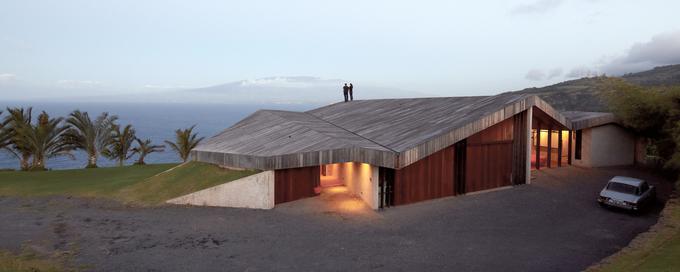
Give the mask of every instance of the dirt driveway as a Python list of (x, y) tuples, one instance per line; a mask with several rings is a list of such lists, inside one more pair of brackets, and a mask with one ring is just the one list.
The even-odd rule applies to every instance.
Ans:
[[(130, 208), (111, 202), (61, 197), (27, 198), (0, 197), (0, 248), (17, 251), (23, 245), (41, 251), (66, 250), (76, 252), (74, 263), (99, 271), (271, 271), (341, 271), (350, 270), (411, 271), (415, 270), (462, 271), (578, 271), (625, 246), (635, 235), (646, 230), (656, 222), (661, 205), (643, 216), (601, 209), (594, 198), (607, 179), (616, 174), (646, 178), (654, 184), (659, 184), (661, 179), (645, 172), (628, 169), (598, 169), (562, 168), (538, 171), (532, 184), (488, 193), (449, 198), (392, 208), (375, 214), (353, 204), (335, 206), (330, 210), (313, 204), (334, 199), (314, 199), (290, 203), (268, 211), (237, 209), (170, 206), (157, 208)], [(660, 195), (665, 196), (671, 184), (661, 182)]]

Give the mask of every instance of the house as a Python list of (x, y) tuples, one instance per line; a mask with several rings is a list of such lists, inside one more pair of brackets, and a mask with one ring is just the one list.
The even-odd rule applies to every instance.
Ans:
[(258, 169), (264, 171), (259, 174), (175, 199), (171, 203), (258, 208), (271, 208), (277, 204), (317, 195), (319, 186), (345, 185), (351, 193), (361, 198), (373, 209), (530, 183), (531, 170), (573, 164), (585, 167), (635, 163), (635, 137), (617, 124), (612, 114), (602, 113), (559, 112), (537, 96), (511, 93), (492, 96), (363, 100), (337, 103), (305, 112), (260, 110), (197, 146), (192, 152), (192, 159), (234, 169)]
[(646, 152), (646, 143), (644, 138), (638, 137), (631, 131), (621, 126), (613, 114), (609, 113), (595, 112), (585, 112), (567, 111), (562, 114), (572, 121), (572, 129), (575, 133), (574, 138), (573, 164), (577, 166), (588, 167), (599, 167), (623, 165), (631, 165), (644, 160)]

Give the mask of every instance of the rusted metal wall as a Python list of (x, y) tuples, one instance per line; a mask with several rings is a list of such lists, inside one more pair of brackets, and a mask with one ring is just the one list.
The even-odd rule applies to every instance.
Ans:
[(401, 169), (396, 170), (394, 188), (394, 204), (398, 205), (411, 203), (454, 195), (454, 146), (452, 145)]
[(466, 183), (465, 187), (466, 193), (512, 185), (513, 151), (513, 119), (508, 119), (485, 130), (473, 135), (467, 139), (466, 164)]
[(518, 185), (526, 183), (527, 172), (526, 168), (528, 163), (527, 158), (527, 145), (529, 144), (528, 133), (529, 127), (527, 110), (518, 114), (513, 117), (513, 132), (512, 139), (513, 137), (512, 166), (512, 184)]
[(295, 168), (275, 170), (274, 180), (275, 186), (275, 204), (283, 203), (317, 195), (314, 189), (320, 185), (320, 166), (315, 166), (311, 167)]

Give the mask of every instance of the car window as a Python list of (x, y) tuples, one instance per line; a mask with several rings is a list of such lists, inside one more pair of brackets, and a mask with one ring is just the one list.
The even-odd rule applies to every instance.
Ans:
[(607, 186), (607, 189), (612, 191), (629, 194), (637, 194), (637, 187), (631, 185), (615, 182), (609, 182)]
[(645, 182), (643, 182), (640, 187), (640, 191), (639, 194), (642, 194), (648, 191), (649, 187), (647, 183)]

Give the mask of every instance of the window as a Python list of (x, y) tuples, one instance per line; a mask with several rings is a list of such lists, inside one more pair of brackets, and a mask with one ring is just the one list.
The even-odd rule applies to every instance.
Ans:
[(581, 160), (582, 156), (582, 130), (576, 130), (575, 137), (576, 137), (575, 148), (575, 154), (574, 156), (576, 160)]
[(649, 189), (649, 187), (647, 183), (645, 182), (643, 182), (640, 187), (640, 189), (638, 193), (638, 195), (640, 195), (648, 191)]
[(634, 186), (622, 183), (614, 182), (609, 182), (607, 189), (611, 191), (628, 194), (637, 194), (637, 190), (638, 188)]

